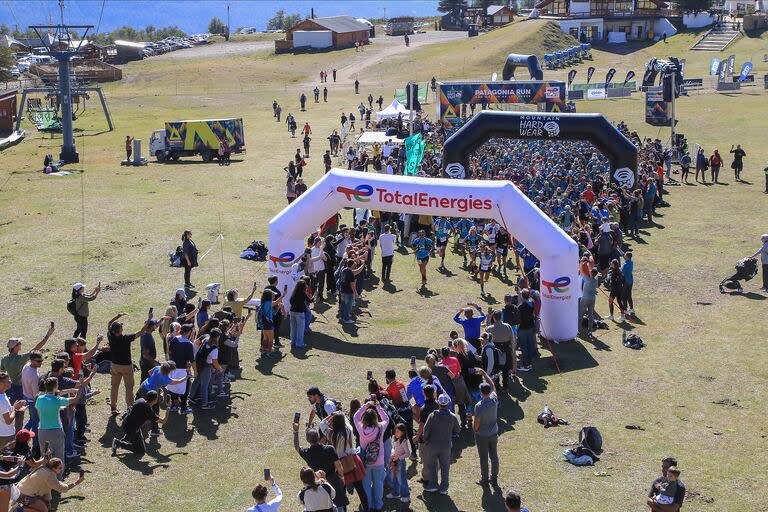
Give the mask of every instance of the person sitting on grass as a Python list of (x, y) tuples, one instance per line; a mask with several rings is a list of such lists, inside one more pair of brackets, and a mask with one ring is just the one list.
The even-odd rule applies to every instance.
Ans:
[(52, 490), (62, 494), (72, 489), (84, 481), (84, 474), (80, 473), (79, 478), (72, 483), (66, 484), (59, 480), (64, 470), (64, 465), (61, 459), (55, 457), (47, 460), (44, 465), (21, 480), (17, 485), (20, 495), (16, 502), (23, 504), (23, 512), (49, 512), (52, 498)]
[[(649, 512), (678, 512), (683, 504), (686, 493), (686, 489), (684, 483), (678, 479), (675, 482), (675, 492), (671, 503), (662, 503), (656, 498), (663, 493), (663, 488), (666, 486), (669, 468), (677, 467), (677, 460), (673, 457), (668, 457), (662, 460), (662, 475), (654, 481), (648, 494), (648, 498), (646, 503), (649, 508)], [(667, 501), (664, 497), (660, 501)]]
[(505, 495), (504, 501), (505, 507), (505, 512), (528, 512), (528, 508), (521, 508), (521, 498), (519, 494), (515, 491), (509, 490)]

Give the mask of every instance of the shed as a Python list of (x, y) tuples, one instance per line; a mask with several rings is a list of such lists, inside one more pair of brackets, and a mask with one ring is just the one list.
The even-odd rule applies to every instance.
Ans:
[(369, 26), (361, 22), (350, 16), (343, 16), (338, 16), (315, 18), (302, 21), (287, 30), (285, 40), (276, 40), (275, 44), (276, 52), (288, 50), (289, 51), (294, 48), (294, 32), (300, 31), (304, 32), (315, 31), (330, 31), (331, 35), (333, 48), (345, 48), (354, 46), (356, 42), (364, 44), (369, 44)]
[(4, 91), (0, 92), (0, 133), (6, 133), (14, 131), (14, 125), (17, 109), (17, 90)]

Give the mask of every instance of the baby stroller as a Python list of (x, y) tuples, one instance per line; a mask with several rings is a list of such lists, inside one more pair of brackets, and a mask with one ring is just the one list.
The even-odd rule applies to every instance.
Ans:
[(751, 257), (739, 260), (735, 266), (736, 272), (735, 274), (723, 280), (719, 286), (720, 293), (726, 293), (723, 288), (734, 291), (739, 294), (743, 293), (743, 289), (739, 281), (749, 281), (757, 275), (758, 269), (756, 259)]

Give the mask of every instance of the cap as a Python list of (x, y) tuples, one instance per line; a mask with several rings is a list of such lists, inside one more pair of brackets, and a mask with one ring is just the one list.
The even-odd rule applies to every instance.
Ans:
[(187, 298), (186, 293), (184, 288), (180, 288), (176, 290), (176, 295), (180, 295), (181, 296), (185, 299)]
[(74, 291), (78, 291), (85, 288), (84, 284), (78, 282), (73, 285), (73, 289)]
[(449, 396), (447, 394), (443, 393), (438, 398), (438, 404), (442, 406), (447, 406), (449, 405), (451, 400)]
[(28, 441), (36, 436), (35, 432), (25, 429), (20, 429), (15, 435), (16, 441), (23, 443), (27, 443)]
[(148, 323), (149, 327), (154, 327), (158, 325), (159, 321), (160, 320), (154, 319), (150, 319)]
[(22, 339), (23, 338), (10, 338), (7, 343), (7, 347), (9, 350), (21, 343)]

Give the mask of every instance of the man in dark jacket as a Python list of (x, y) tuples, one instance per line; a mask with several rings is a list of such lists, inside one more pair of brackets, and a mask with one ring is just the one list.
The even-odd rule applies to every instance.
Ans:
[[(191, 282), (191, 269), (198, 266), (198, 250), (193, 240), (191, 231), (188, 230), (184, 232), (182, 238), (183, 242), (182, 247), (182, 262), (184, 269), (184, 273), (185, 289), (194, 288), (194, 286)], [(178, 314), (182, 314), (180, 310)]]

